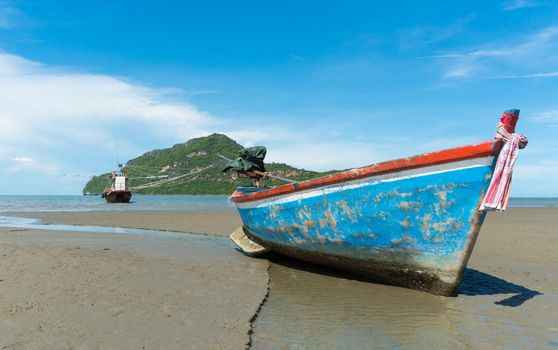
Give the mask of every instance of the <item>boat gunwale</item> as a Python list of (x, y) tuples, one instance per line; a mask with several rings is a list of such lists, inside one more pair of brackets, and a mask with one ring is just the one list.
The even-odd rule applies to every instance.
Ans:
[(350, 169), (326, 176), (293, 184), (287, 184), (266, 190), (244, 194), (240, 194), (236, 192), (231, 196), (231, 200), (235, 203), (242, 203), (255, 201), (322, 187), (384, 174), (459, 161), (496, 155), (502, 146), (501, 140), (491, 140), (482, 143), (464, 146), (428, 153), (378, 163), (359, 168)]

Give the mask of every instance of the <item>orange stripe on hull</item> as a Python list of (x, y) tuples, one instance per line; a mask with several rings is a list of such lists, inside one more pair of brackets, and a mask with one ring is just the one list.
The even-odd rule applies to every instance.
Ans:
[(306, 190), (360, 179), (378, 175), (423, 167), (488, 156), (497, 154), (501, 146), (501, 141), (488, 141), (483, 143), (418, 155), (410, 157), (379, 163), (365, 167), (348, 170), (317, 179), (309, 180), (294, 184), (288, 184), (271, 189), (247, 194), (241, 194), (237, 193), (233, 194), (231, 200), (237, 203), (248, 202)]

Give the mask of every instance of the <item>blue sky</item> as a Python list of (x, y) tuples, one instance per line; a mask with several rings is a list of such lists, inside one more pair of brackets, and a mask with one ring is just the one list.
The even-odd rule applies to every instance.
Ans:
[(89, 176), (114, 169), (117, 160), (124, 161), (156, 148), (163, 148), (199, 136), (221, 131), (246, 146), (261, 144), (268, 146), (268, 159), (314, 170), (361, 166), (402, 156), (490, 140), (502, 111), (514, 107), (522, 110), (517, 130), (530, 138), (529, 147), (521, 152), (514, 175), (512, 196), (558, 196), (558, 5), (555, 1), (534, 0), (441, 2), (371, 1), (103, 1), (91, 3), (75, 1), (0, 1), (0, 192), (4, 194), (79, 194)]

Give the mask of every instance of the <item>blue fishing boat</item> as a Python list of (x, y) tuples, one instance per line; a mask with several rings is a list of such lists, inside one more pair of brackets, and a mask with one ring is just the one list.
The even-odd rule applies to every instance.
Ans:
[[(237, 209), (244, 225), (242, 232), (243, 241), (238, 240), (238, 232), (231, 237), (242, 248), (247, 241), (257, 248), (245, 250), (250, 253), (270, 250), (302, 260), (347, 270), (367, 277), (374, 281), (421, 290), (440, 295), (455, 296), (486, 213), (479, 209), (492, 178), (498, 156), (505, 141), (500, 138), (490, 141), (381, 163), (341, 172), (321, 178), (269, 188), (238, 188), (229, 199)], [(516, 118), (509, 132), (514, 132)]]

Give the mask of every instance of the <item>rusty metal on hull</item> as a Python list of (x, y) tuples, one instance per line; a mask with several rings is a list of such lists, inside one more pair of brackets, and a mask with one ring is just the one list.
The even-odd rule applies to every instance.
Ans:
[[(411, 266), (407, 264), (398, 264), (390, 262), (371, 260), (362, 260), (340, 256), (336, 256), (318, 252), (310, 252), (301, 250), (294, 247), (260, 240), (258, 237), (251, 234), (246, 229), (246, 235), (255, 242), (262, 245), (274, 252), (293, 258), (312, 263), (346, 271), (365, 278), (370, 281), (390, 285), (408, 288), (426, 292), (437, 295), (455, 297), (457, 293), (464, 269), (457, 273), (449, 271), (427, 270), (422, 267)], [(440, 279), (441, 274), (454, 281), (451, 283), (445, 282)]]

